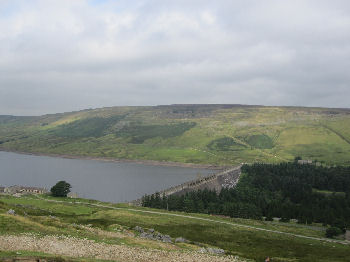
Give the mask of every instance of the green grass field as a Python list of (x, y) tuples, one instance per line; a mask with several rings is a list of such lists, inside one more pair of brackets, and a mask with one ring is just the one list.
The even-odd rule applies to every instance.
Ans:
[(0, 149), (27, 152), (116, 158), (123, 159), (153, 160), (218, 165), (233, 165), (244, 162), (250, 163), (260, 161), (272, 163), (290, 160), (299, 155), (304, 159), (318, 160), (327, 164), (350, 164), (350, 110), (342, 109), (284, 107), (205, 105), (175, 105), (173, 106), (141, 107), (114, 107), (35, 117), (18, 117), (0, 116)]
[[(309, 226), (303, 226), (292, 223), (267, 222), (254, 220), (225, 218), (201, 214), (189, 214), (178, 212), (169, 212), (138, 207), (130, 207), (126, 204), (118, 204), (102, 203), (98, 201), (79, 199), (75, 200), (43, 196), (48, 200), (58, 200), (62, 203), (47, 202), (34, 196), (17, 198), (9, 196), (0, 196), (0, 234), (4, 235), (30, 232), (41, 235), (61, 235), (92, 239), (99, 242), (132, 246), (140, 246), (144, 248), (155, 248), (162, 249), (166, 248), (156, 241), (141, 241), (137, 238), (133, 237), (126, 238), (110, 237), (84, 230), (78, 225), (88, 225), (103, 232), (130, 231), (136, 226), (140, 226), (144, 228), (152, 228), (164, 234), (168, 234), (172, 237), (184, 237), (194, 243), (223, 248), (227, 254), (231, 254), (255, 261), (262, 261), (267, 256), (273, 257), (273, 261), (349, 261), (350, 253), (349, 245), (321, 241), (283, 234), (287, 233), (320, 238), (324, 237), (325, 228), (319, 225)], [(18, 214), (13, 217), (4, 213), (11, 208)], [(282, 233), (269, 232), (258, 230), (259, 228), (278, 231)], [(190, 245), (180, 248), (195, 249), (195, 245)], [(88, 204), (101, 204), (107, 206), (103, 207), (93, 206)], [(235, 225), (224, 224), (216, 222), (231, 222)], [(107, 207), (116, 207), (121, 209), (115, 210)], [(182, 217), (173, 215), (183, 215), (192, 217)], [(151, 213), (147, 211), (154, 211), (159, 213)], [(0, 252), (0, 257), (5, 255)], [(50, 219), (52, 215), (56, 219)]]

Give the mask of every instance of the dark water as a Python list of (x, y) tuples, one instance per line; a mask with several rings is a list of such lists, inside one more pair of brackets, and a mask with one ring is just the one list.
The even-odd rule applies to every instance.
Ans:
[(0, 152), (0, 185), (5, 186), (16, 185), (44, 187), (50, 189), (57, 181), (62, 180), (69, 182), (72, 186), (72, 192), (76, 192), (81, 197), (105, 201), (118, 202), (130, 201), (141, 197), (145, 194), (149, 194), (196, 178), (198, 173), (204, 175), (213, 172), (205, 169), (197, 169), (177, 167), (168, 167), (147, 165), (131, 163), (118, 163), (89, 160), (67, 159), (52, 157), (27, 155), (4, 152)]

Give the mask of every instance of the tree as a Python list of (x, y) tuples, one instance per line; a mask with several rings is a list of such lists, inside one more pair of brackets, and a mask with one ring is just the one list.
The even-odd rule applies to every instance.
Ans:
[(50, 191), (54, 197), (67, 197), (67, 195), (70, 191), (71, 185), (65, 181), (60, 181), (56, 183), (57, 184), (53, 186)]

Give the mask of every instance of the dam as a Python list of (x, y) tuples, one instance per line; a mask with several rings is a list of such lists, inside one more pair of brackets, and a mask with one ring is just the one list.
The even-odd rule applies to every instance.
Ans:
[[(242, 165), (240, 165), (235, 167), (226, 169), (226, 170), (213, 174), (183, 183), (179, 185), (171, 187), (167, 189), (156, 192), (154, 193), (158, 193), (162, 196), (177, 195), (183, 195), (189, 192), (194, 191), (207, 189), (210, 190), (214, 190), (218, 192), (223, 188), (234, 188), (237, 184), (239, 180), (241, 173), (241, 169)], [(142, 199), (138, 199), (130, 203), (136, 205), (142, 205)]]

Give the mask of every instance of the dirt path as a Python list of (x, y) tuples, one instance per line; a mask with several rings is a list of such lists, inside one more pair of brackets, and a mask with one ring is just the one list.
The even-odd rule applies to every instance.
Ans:
[[(294, 237), (307, 239), (328, 242), (337, 243), (346, 245), (350, 245), (350, 241), (346, 241), (324, 238), (320, 238), (307, 236), (274, 230), (267, 229), (251, 226), (234, 223), (232, 222), (220, 221), (207, 218), (196, 217), (188, 215), (184, 215), (171, 213), (166, 213), (162, 212), (145, 210), (141, 210), (130, 208), (121, 208), (109, 206), (98, 204), (88, 203), (76, 201), (77, 202), (70, 202), (70, 204), (81, 204), (117, 210), (125, 210), (133, 212), (144, 213), (154, 214), (167, 216), (180, 217), (196, 220), (205, 221), (218, 224), (224, 224), (232, 226), (250, 229), (272, 233), (284, 235)], [(38, 197), (42, 200), (59, 203), (68, 203), (64, 201), (55, 200), (51, 200)]]
[(0, 236), (0, 250), (7, 251), (36, 251), (51, 254), (78, 258), (91, 258), (107, 260), (113, 260), (129, 262), (144, 262), (148, 261), (157, 262), (177, 262), (181, 261), (186, 262), (192, 262), (196, 261), (207, 262), (242, 262), (244, 261), (232, 256), (216, 256), (192, 251), (188, 252), (155, 250), (156, 249), (147, 249), (122, 245), (115, 245), (95, 242), (91, 240), (60, 236), (51, 236), (37, 237), (33, 235), (28, 234), (24, 235), (16, 235), (18, 236), (8, 235)]

